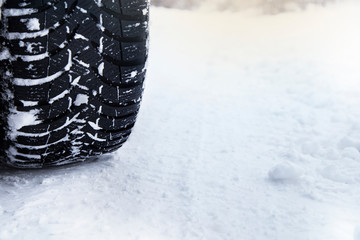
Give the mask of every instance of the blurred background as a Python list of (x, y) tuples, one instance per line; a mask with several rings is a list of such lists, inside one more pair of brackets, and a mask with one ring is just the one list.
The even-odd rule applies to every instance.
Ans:
[(207, 8), (207, 9), (220, 10), (236, 11), (243, 10), (249, 8), (261, 8), (265, 13), (270, 14), (274, 14), (285, 11), (289, 11), (293, 10), (304, 9), (309, 5), (322, 5), (324, 6), (329, 3), (339, 1), (337, 0), (151, 0), (152, 5), (170, 8), (188, 9)]

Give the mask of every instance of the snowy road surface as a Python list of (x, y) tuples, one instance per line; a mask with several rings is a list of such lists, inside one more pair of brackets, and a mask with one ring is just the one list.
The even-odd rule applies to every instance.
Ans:
[(313, 6), (305, 12), (293, 12), (270, 16), (251, 11), (237, 13), (193, 12), (152, 8), (151, 47), (148, 77), (142, 108), (133, 135), (121, 150), (100, 161), (48, 170), (0, 172), (0, 239), (47, 239), (193, 240), (360, 240), (360, 27), (360, 3), (342, 3), (322, 8)]

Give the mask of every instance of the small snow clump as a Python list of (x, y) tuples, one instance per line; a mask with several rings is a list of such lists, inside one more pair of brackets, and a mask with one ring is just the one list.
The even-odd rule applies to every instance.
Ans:
[(80, 106), (82, 104), (87, 104), (88, 102), (88, 96), (84, 94), (78, 94), (75, 101), (74, 100), (74, 105), (76, 106)]
[(22, 22), (26, 22), (26, 25), (27, 29), (31, 31), (40, 30), (40, 24), (39, 19), (35, 18), (31, 18), (29, 19), (22, 19)]
[(285, 162), (277, 165), (269, 171), (268, 175), (271, 181), (294, 181), (300, 178), (302, 174), (302, 171), (297, 167), (292, 164), (288, 163), (289, 162)]

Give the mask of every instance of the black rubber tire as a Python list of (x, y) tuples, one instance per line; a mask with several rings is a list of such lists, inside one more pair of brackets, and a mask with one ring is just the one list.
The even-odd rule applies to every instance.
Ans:
[(145, 76), (145, 63), (147, 59), (148, 17), (149, 0), (8, 0), (1, 6), (0, 39), (1, 44), (0, 55), (1, 96), (0, 139), (0, 163), (7, 166), (19, 168), (40, 168), (61, 165), (83, 161), (91, 157), (116, 150), (126, 141), (134, 125), (140, 104)]

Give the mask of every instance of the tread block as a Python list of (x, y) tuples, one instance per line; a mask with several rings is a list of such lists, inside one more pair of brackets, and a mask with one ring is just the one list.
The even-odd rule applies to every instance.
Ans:
[(121, 13), (120, 1), (119, 0), (113, 1), (115, 0), (102, 0), (102, 4), (106, 7), (110, 9), (110, 8), (114, 11), (118, 13)]
[[(74, 32), (78, 27), (78, 24), (73, 22), (69, 24), (64, 24), (59, 27), (55, 30), (51, 31), (51, 34), (49, 34), (47, 48), (49, 52), (52, 52), (57, 50), (61, 45), (66, 43), (67, 42), (72, 42), (75, 37), (75, 33), (74, 36), (70, 33)], [(80, 40), (78, 44), (81, 44)], [(70, 47), (66, 47), (67, 50)], [(72, 51), (76, 52), (75, 50)]]
[(62, 128), (73, 118), (74, 118), (74, 114), (69, 114), (71, 115), (63, 116), (61, 117), (56, 120), (51, 122), (51, 124), (45, 123), (38, 124), (33, 126), (26, 126), (21, 129), (22, 132), (27, 133), (45, 133), (49, 131), (55, 131)]
[(118, 19), (114, 16), (111, 15), (107, 13), (103, 13), (102, 15), (103, 21), (103, 26), (109, 31), (113, 34), (121, 36), (122, 34), (122, 28), (120, 27), (121, 23), (120, 19)]
[(45, 15), (44, 13), (36, 13), (29, 16), (12, 17), (8, 17), (8, 27), (9, 25), (8, 31), (11, 32), (34, 32), (39, 31), (45, 29), (45, 25), (44, 21)]
[(48, 122), (49, 121), (52, 119), (57, 118), (64, 115), (64, 114), (68, 112), (68, 109), (70, 105), (71, 101), (68, 97), (64, 97), (59, 100), (54, 102), (50, 105), (46, 105), (41, 108), (41, 112), (39, 113), (39, 117), (47, 118)]
[(121, 75), (122, 83), (136, 83), (141, 82), (144, 80), (146, 72), (144, 63), (140, 65), (131, 66), (127, 66), (121, 67)]
[[(57, 54), (49, 58), (49, 67), (48, 76), (55, 75), (53, 74), (57, 74), (60, 72), (64, 72), (67, 65), (69, 65), (69, 58), (72, 57), (72, 53), (72, 52), (63, 51), (59, 54)], [(71, 64), (72, 62), (72, 58), (70, 60)]]
[(48, 135), (42, 136), (23, 136), (21, 135), (17, 136), (17, 143), (24, 145), (36, 147), (42, 146), (46, 146), (48, 145), (56, 142), (67, 137), (67, 133), (68, 134), (66, 129), (62, 129), (62, 130), (54, 132)]
[(147, 32), (148, 26), (147, 21), (138, 21), (136, 20), (132, 21), (126, 20), (122, 20), (121, 23), (123, 27), (122, 30), (122, 35), (125, 37), (145, 37)]
[[(105, 82), (108, 84), (112, 84), (116, 85), (121, 83), (121, 78), (120, 73), (119, 66), (108, 62), (109, 61), (103, 60), (103, 68), (104, 66), (103, 74), (104, 78), (106, 78)], [(102, 77), (101, 79), (103, 79)]]
[(103, 53), (109, 56), (111, 56), (118, 61), (121, 61), (122, 58), (121, 45), (119, 42), (106, 36), (103, 36), (102, 43), (104, 47), (103, 49)]
[(148, 1), (140, 0), (120, 0), (122, 8), (122, 13), (126, 15), (137, 16), (146, 14), (147, 13), (143, 11), (147, 9), (148, 9)]
[(61, 24), (61, 25), (65, 23), (65, 20), (68, 23), (73, 23), (73, 21), (79, 22), (79, 19), (75, 17), (71, 20), (67, 21), (67, 19), (71, 19), (72, 14), (81, 14), (78, 12), (76, 12), (76, 6), (77, 1), (75, 0), (67, 0), (65, 1), (59, 1), (56, 5), (52, 4), (48, 4), (48, 6), (50, 6), (46, 11), (46, 28), (53, 28), (57, 23)]
[(125, 102), (129, 102), (137, 99), (142, 92), (142, 86), (140, 85), (133, 87), (128, 88), (114, 87), (104, 84), (101, 88), (101, 93), (98, 94), (100, 94), (102, 99), (109, 103), (121, 104), (121, 103)]
[(71, 90), (72, 87), (70, 82), (71, 76), (68, 75), (70, 74), (63, 74), (56, 82), (56, 84), (51, 84), (50, 87), (48, 94), (49, 98), (49, 101), (52, 102), (56, 101), (56, 99), (59, 99), (67, 97), (72, 89)]
[(47, 37), (45, 36), (43, 37), (33, 38), (18, 40), (10, 40), (9, 43), (10, 47), (11, 45), (12, 54), (17, 55), (33, 55), (42, 54), (46, 52), (46, 47)]
[(25, 75), (27, 79), (28, 78), (35, 79), (39, 78), (43, 78), (47, 76), (47, 72), (49, 60), (49, 57), (44, 58), (38, 61), (24, 62), (20, 57), (16, 60), (18, 61), (13, 61), (13, 67), (18, 70), (13, 72), (13, 76), (16, 78), (24, 78)]
[(48, 92), (50, 88), (50, 83), (45, 83), (45, 84), (33, 86), (14, 86), (14, 90), (15, 98), (19, 100), (28, 101), (47, 101), (48, 97)]
[(116, 131), (120, 130), (134, 123), (136, 119), (136, 115), (131, 115), (130, 117), (117, 119), (115, 118), (107, 118), (101, 117), (99, 120), (99, 127), (105, 130)]
[(95, 104), (93, 105), (98, 106), (97, 108), (97, 112), (99, 112), (105, 116), (115, 117), (128, 115), (138, 111), (140, 107), (140, 105), (138, 104), (131, 104), (126, 106), (122, 106), (110, 105), (107, 103), (102, 99), (97, 98), (93, 98), (90, 102), (90, 104)]
[(126, 42), (122, 44), (123, 61), (131, 61), (139, 59), (145, 59), (147, 54), (146, 42), (140, 42), (128, 43)]

